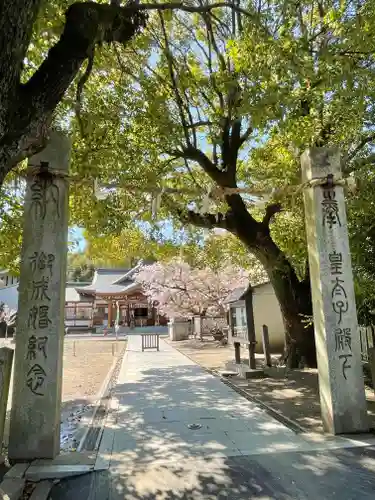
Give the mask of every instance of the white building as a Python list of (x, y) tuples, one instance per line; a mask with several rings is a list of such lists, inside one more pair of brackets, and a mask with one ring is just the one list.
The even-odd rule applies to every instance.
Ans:
[(0, 270), (0, 302), (5, 304), (12, 310), (17, 310), (18, 304), (18, 288), (19, 278), (14, 276), (7, 270)]
[[(282, 352), (285, 344), (285, 330), (280, 307), (271, 283), (268, 282), (252, 287), (252, 307), (254, 318), (255, 333), (257, 342), (255, 351), (259, 353), (263, 352), (262, 340), (262, 329), (263, 325), (267, 325), (269, 334), (270, 347), (273, 352)], [(231, 313), (231, 322), (235, 336), (236, 335), (242, 336), (247, 329), (247, 317), (244, 297), (247, 291), (247, 287), (241, 287), (234, 290), (226, 300), (227, 305), (231, 304), (230, 315)]]

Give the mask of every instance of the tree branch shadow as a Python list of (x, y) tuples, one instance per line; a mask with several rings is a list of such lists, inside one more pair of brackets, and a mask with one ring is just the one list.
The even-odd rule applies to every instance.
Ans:
[[(106, 430), (113, 433), (109, 470), (96, 472), (88, 476), (64, 481), (55, 487), (51, 496), (55, 500), (87, 499), (96, 500), (154, 500), (188, 500), (302, 499), (359, 498), (373, 498), (375, 462), (371, 450), (353, 450), (309, 451), (300, 447), (301, 438), (270, 417), (260, 408), (240, 396), (196, 365), (188, 365), (136, 370), (129, 381), (118, 385), (114, 395), (119, 401), (118, 408)], [(247, 455), (245, 441), (252, 434), (252, 446)], [(160, 354), (149, 352), (142, 356), (157, 356)], [(189, 428), (190, 423), (198, 427)]]

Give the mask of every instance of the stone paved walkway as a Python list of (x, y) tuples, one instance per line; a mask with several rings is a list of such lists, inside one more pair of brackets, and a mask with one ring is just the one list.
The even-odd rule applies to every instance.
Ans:
[(54, 500), (80, 498), (94, 500), (152, 500), (225, 499), (229, 500), (268, 499), (366, 499), (374, 498), (375, 478), (375, 454), (370, 440), (357, 438), (353, 440), (337, 438), (314, 440), (313, 436), (297, 435), (253, 404), (242, 397), (162, 340), (160, 344), (160, 352), (141, 352), (139, 335), (129, 338), (127, 353), (123, 362), (115, 393), (116, 409), (107, 423), (103, 435), (98, 463), (109, 464), (108, 471), (98, 472), (88, 479), (75, 479), (65, 490), (53, 495)]
[[(141, 352), (139, 336), (129, 338), (128, 354), (120, 374), (115, 396), (118, 400), (117, 420), (111, 464), (111, 469), (115, 468), (118, 454), (122, 466), (126, 461), (133, 466), (162, 460), (166, 463), (179, 461), (198, 456), (221, 457), (268, 451), (275, 452), (286, 448), (297, 449), (301, 444), (300, 439), (291, 431), (239, 395), (217, 379), (204, 371), (200, 367), (162, 340), (160, 352)], [(189, 426), (198, 427), (192, 430)]]

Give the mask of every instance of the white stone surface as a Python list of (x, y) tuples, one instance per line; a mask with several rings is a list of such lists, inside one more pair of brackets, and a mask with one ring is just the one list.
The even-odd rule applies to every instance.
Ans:
[[(319, 375), (319, 385), (323, 424), (326, 431), (335, 434), (368, 431), (368, 426), (357, 319), (347, 225), (344, 191), (342, 186), (334, 185), (333, 189), (321, 186), (310, 187), (304, 190), (306, 229), (308, 246), (313, 305), (314, 325)], [(301, 161), (303, 182), (325, 177), (333, 173), (336, 179), (341, 179), (340, 154), (336, 148), (312, 148), (304, 153)]]
[[(106, 460), (111, 472), (126, 466), (130, 470), (153, 462), (164, 463), (176, 463), (194, 458), (205, 457), (216, 458), (253, 453), (261, 453), (265, 446), (270, 451), (303, 449), (308, 446), (305, 440), (295, 434), (288, 428), (273, 419), (261, 409), (241, 396), (161, 339), (159, 353), (141, 352), (140, 336), (131, 336), (128, 340), (128, 354), (122, 365), (114, 395), (118, 402), (117, 414), (105, 428), (99, 452)], [(194, 430), (188, 428), (189, 424), (198, 424), (199, 428)], [(113, 441), (111, 454), (107, 448)]]
[(60, 479), (68, 477), (71, 477), (88, 473), (94, 470), (94, 465), (44, 465), (46, 466), (31, 465), (27, 470), (25, 476), (26, 480), (36, 482), (48, 479)]
[(29, 463), (17, 463), (6, 473), (4, 477), (7, 478), (22, 478), (25, 474), (26, 471), (30, 465)]
[[(215, 482), (215, 476), (220, 484), (228, 465), (228, 456), (237, 461), (249, 456), (258, 458), (279, 456), (280, 463), (284, 463), (289, 452), (306, 452), (332, 450), (342, 448), (369, 447), (374, 445), (375, 439), (367, 436), (348, 439), (342, 437), (296, 434), (255, 405), (235, 392), (218, 378), (211, 375), (161, 339), (159, 353), (141, 352), (140, 337), (130, 336), (127, 350), (122, 364), (114, 394), (112, 411), (106, 422), (94, 470), (108, 469), (113, 486), (123, 484), (141, 498), (159, 494), (160, 481), (164, 483), (167, 490), (175, 491), (179, 488), (190, 490), (192, 484), (198, 484), (205, 475)], [(117, 489), (113, 498), (125, 498), (124, 491)], [(187, 426), (199, 423), (199, 428), (193, 431)], [(197, 498), (203, 498), (198, 492)]]
[(170, 340), (175, 341), (188, 340), (189, 336), (190, 327), (188, 322), (175, 320), (174, 321), (170, 321), (168, 324), (168, 331)]
[(49, 172), (55, 171), (54, 177), (44, 173), (29, 177), (25, 201), (24, 227), (19, 292), (13, 396), (10, 424), (9, 457), (16, 460), (24, 460), (38, 458), (53, 458), (60, 450), (60, 417), (64, 328), (64, 308), (68, 222), (68, 180), (62, 176), (68, 173), (70, 150), (70, 140), (61, 134), (54, 131), (46, 148), (41, 153), (29, 159), (29, 166), (33, 168), (40, 166), (48, 167)]

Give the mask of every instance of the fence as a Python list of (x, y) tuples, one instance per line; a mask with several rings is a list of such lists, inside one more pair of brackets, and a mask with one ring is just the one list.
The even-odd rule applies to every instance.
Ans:
[(375, 346), (375, 327), (373, 326), (363, 327), (365, 326), (360, 326), (359, 329), (361, 352), (362, 361), (367, 362), (369, 361), (369, 349)]
[(141, 335), (142, 341), (142, 352), (149, 349), (155, 349), (159, 352), (159, 335), (155, 333), (144, 333)]

